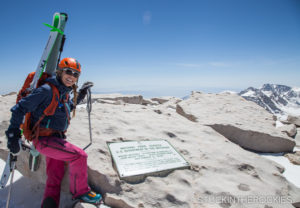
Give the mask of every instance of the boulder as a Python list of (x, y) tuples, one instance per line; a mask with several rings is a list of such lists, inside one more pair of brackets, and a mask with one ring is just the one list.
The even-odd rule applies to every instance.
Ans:
[(162, 104), (168, 101), (168, 99), (160, 98), (151, 98), (152, 101), (155, 101), (159, 103), (160, 104)]
[(288, 124), (290, 125), (284, 125), (277, 128), (278, 129), (282, 132), (285, 133), (290, 137), (294, 137), (297, 133), (296, 125), (292, 124)]
[(300, 165), (300, 151), (295, 151), (297, 152), (285, 154), (284, 156), (288, 158), (290, 161), (292, 163), (296, 165)]
[(296, 146), (300, 148), (300, 128), (297, 128), (297, 133), (295, 137)]
[(206, 94), (197, 92), (193, 92), (189, 99), (183, 101), (177, 104), (177, 112), (189, 120), (200, 124), (209, 126), (233, 142), (247, 149), (262, 152), (291, 152), (295, 145), (295, 141), (283, 133), (279, 130), (275, 128), (275, 122), (272, 115), (263, 108), (252, 102), (246, 100), (238, 95), (232, 94)]
[(296, 116), (288, 115), (287, 120), (287, 122), (291, 123), (289, 124), (294, 124), (299, 127), (300, 127), (300, 116)]

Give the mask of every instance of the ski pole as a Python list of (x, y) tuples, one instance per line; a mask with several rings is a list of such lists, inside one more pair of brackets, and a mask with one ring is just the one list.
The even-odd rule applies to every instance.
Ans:
[(9, 208), (10, 198), (13, 184), (13, 180), (15, 168), (15, 164), (17, 160), (17, 156), (15, 156), (11, 153), (10, 152), (11, 161), (9, 162), (12, 162), (11, 177), (10, 181), (10, 185), (8, 193), (8, 196), (6, 204), (6, 208)]
[(92, 144), (92, 137), (91, 122), (90, 115), (92, 108), (91, 93), (90, 87), (89, 89), (88, 87), (87, 96), (87, 110), (88, 114), (89, 126), (90, 142), (85, 148), (82, 149), (85, 150)]

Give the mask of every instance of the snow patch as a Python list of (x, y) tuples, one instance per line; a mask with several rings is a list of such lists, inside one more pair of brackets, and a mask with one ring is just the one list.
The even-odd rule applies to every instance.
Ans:
[(296, 186), (300, 188), (300, 179), (299, 175), (300, 171), (300, 166), (292, 164), (286, 157), (282, 156), (284, 154), (272, 154), (267, 153), (265, 154), (259, 154), (262, 156), (268, 159), (276, 162), (281, 165), (285, 168), (285, 172), (284, 170), (283, 175), (285, 178)]
[(300, 88), (298, 87), (293, 87), (292, 90), (298, 93), (300, 93)]
[(249, 91), (241, 95), (242, 96), (251, 97), (255, 97), (255, 92), (251, 90), (252, 91)]
[(227, 90), (225, 91), (220, 92), (220, 94), (238, 94), (238, 93), (234, 91)]
[(276, 128), (278, 128), (284, 126), (284, 124), (278, 120), (276, 122)]
[(300, 108), (295, 106), (289, 105), (288, 106), (284, 106), (281, 108), (285, 113), (286, 115), (299, 116), (300, 116)]
[(263, 93), (267, 96), (269, 97), (273, 94), (272, 91), (262, 91), (262, 93)]

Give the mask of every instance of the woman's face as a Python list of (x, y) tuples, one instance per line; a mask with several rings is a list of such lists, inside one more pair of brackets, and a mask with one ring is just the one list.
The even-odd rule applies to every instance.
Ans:
[(76, 83), (78, 79), (79, 75), (79, 73), (74, 71), (75, 70), (68, 69), (67, 70), (63, 70), (62, 76), (61, 79), (63, 83), (65, 86), (70, 87)]

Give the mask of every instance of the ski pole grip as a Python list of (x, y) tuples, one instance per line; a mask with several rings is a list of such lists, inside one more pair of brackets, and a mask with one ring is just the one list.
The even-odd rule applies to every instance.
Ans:
[(91, 94), (91, 90), (92, 89), (88, 88), (87, 93), (87, 109), (88, 113), (90, 113), (92, 109)]

